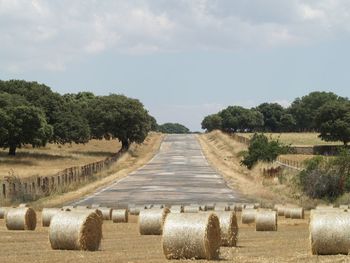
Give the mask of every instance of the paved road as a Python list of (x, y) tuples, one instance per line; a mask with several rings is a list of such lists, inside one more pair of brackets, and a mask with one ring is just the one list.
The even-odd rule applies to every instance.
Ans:
[(202, 153), (201, 147), (194, 135), (167, 135), (161, 145), (160, 150), (150, 162), (143, 167), (124, 178), (101, 190), (75, 203), (76, 204), (84, 205), (96, 203), (106, 206), (114, 207), (118, 204), (180, 204), (198, 203), (221, 202), (236, 202), (241, 201), (239, 194), (228, 187), (223, 179), (208, 163)]

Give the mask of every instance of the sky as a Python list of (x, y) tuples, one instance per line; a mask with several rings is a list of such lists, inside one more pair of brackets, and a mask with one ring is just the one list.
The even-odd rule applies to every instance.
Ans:
[(246, 107), (253, 107), (263, 102), (277, 102), (286, 107), (296, 98), (317, 90), (334, 92), (342, 96), (350, 97), (350, 1), (344, 0), (147, 0), (0, 0), (0, 80), (22, 79), (44, 83), (60, 94), (87, 91), (100, 95), (116, 93), (139, 99), (160, 124), (166, 122), (180, 122), (194, 131), (200, 130), (203, 116), (214, 113), (230, 105), (240, 105)]

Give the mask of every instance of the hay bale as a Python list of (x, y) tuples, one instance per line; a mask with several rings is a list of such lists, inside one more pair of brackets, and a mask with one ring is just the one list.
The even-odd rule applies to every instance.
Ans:
[(199, 213), (197, 212), (201, 211), (201, 207), (198, 205), (186, 205), (188, 206), (184, 206), (183, 211), (185, 213)]
[(277, 212), (275, 211), (258, 211), (256, 214), (255, 220), (256, 226), (256, 231), (277, 231)]
[(47, 227), (50, 226), (50, 222), (53, 216), (58, 213), (62, 211), (62, 209), (60, 208), (43, 208), (42, 213), (42, 225), (43, 227)]
[(99, 208), (100, 206), (100, 204), (92, 204), (91, 207), (93, 209)]
[(148, 208), (150, 209), (154, 209), (153, 208), (157, 209), (161, 209), (165, 207), (163, 204), (152, 204), (154, 205), (150, 205), (152, 206)]
[(142, 206), (136, 206), (134, 207), (130, 207), (129, 209), (129, 213), (132, 215), (139, 215), (139, 214), (141, 210), (144, 210), (144, 207)]
[(6, 217), (7, 211), (12, 207), (0, 207), (0, 219), (4, 219)]
[(285, 208), (287, 208), (283, 205), (276, 205), (275, 204), (274, 209), (277, 213), (278, 216), (284, 216), (285, 214)]
[(63, 206), (62, 209), (64, 211), (70, 211), (74, 210), (74, 206)]
[(304, 219), (304, 209), (302, 208), (289, 208), (289, 214), (291, 219)]
[(79, 205), (74, 208), (76, 209), (84, 209), (82, 210), (86, 209), (90, 209), (90, 206), (88, 205)]
[(334, 205), (332, 204), (328, 205), (318, 205), (317, 204), (316, 209), (333, 209), (334, 207)]
[(214, 211), (230, 211), (230, 206), (226, 205), (216, 205), (214, 209)]
[(20, 207), (22, 208), (10, 208), (7, 212), (5, 219), (7, 229), (10, 230), (35, 230), (37, 221), (36, 216), (34, 209), (25, 207)]
[[(237, 203), (233, 205), (234, 207), (234, 211), (239, 212), (240, 212), (244, 209), (244, 205), (240, 203)], [(232, 207), (231, 210), (233, 210)]]
[(112, 211), (112, 217), (113, 223), (127, 223), (128, 221), (128, 211), (125, 209), (116, 209)]
[(86, 250), (93, 251), (98, 250), (101, 242), (102, 234), (102, 221), (99, 215), (92, 211), (75, 211), (71, 212), (62, 212), (55, 214), (51, 220), (49, 235), (49, 239), (52, 249), (73, 250)]
[(29, 204), (25, 203), (20, 203), (22, 204), (19, 204), (18, 208), (22, 208), (29, 207)]
[(337, 213), (332, 213), (327, 212), (323, 213), (314, 213), (311, 219), (309, 227), (311, 248), (312, 254), (317, 255), (323, 255), (348, 254), (350, 250), (350, 214), (345, 212)]
[(182, 205), (174, 205), (170, 208), (170, 212), (173, 213), (183, 213), (184, 211), (184, 209)]
[(100, 210), (102, 214), (103, 218), (103, 220), (111, 220), (112, 214), (112, 209), (107, 207), (99, 207), (98, 210)]
[(291, 216), (291, 212), (293, 209), (294, 208), (298, 208), (297, 206), (293, 205), (289, 205), (285, 207), (284, 210), (284, 214), (285, 218), (290, 218)]
[(167, 215), (170, 211), (167, 207), (162, 209), (156, 209), (144, 210), (140, 212), (139, 217), (138, 223), (139, 225), (139, 231), (141, 235), (162, 235), (163, 227), (164, 222)]
[(255, 216), (257, 211), (254, 209), (243, 209), (242, 212), (241, 216), (241, 220), (242, 224), (250, 224), (255, 222)]
[(221, 246), (227, 246), (231, 247), (236, 246), (238, 234), (238, 229), (236, 213), (233, 211), (216, 211), (215, 213), (219, 219), (221, 235)]
[(244, 208), (247, 209), (256, 209), (257, 207), (256, 208), (255, 204), (245, 204)]
[(167, 259), (205, 259), (209, 260), (218, 258), (221, 241), (220, 232), (220, 225), (218, 217), (213, 213), (184, 213), (180, 214), (169, 214), (164, 225), (162, 242), (163, 252)]
[(205, 204), (204, 207), (204, 211), (213, 211), (215, 208), (216, 204), (214, 203), (208, 203), (210, 204)]
[(347, 205), (339, 205), (340, 210), (341, 209), (348, 210), (349, 206)]

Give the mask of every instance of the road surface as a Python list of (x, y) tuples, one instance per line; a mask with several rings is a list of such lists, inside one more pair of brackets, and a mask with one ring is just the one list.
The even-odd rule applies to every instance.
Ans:
[(74, 203), (77, 205), (99, 204), (104, 206), (115, 207), (126, 204), (186, 204), (195, 203), (202, 204), (214, 202), (237, 202), (242, 201), (239, 194), (228, 187), (223, 179), (208, 163), (203, 154), (199, 143), (194, 135), (167, 135), (163, 141), (159, 151), (149, 163), (126, 177), (101, 190)]

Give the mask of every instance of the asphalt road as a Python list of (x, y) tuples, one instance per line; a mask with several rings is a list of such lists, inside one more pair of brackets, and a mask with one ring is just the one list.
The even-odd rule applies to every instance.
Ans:
[(78, 205), (100, 204), (104, 206), (115, 207), (126, 204), (188, 204), (195, 203), (202, 204), (216, 202), (238, 202), (242, 200), (239, 194), (228, 187), (223, 179), (208, 163), (203, 154), (199, 143), (194, 135), (167, 135), (163, 141), (160, 150), (149, 163), (126, 177), (74, 203)]

